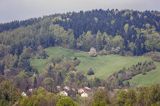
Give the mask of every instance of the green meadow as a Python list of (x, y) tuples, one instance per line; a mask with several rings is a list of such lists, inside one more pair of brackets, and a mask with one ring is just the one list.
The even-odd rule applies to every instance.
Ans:
[[(81, 61), (79, 65), (77, 66), (77, 70), (80, 71), (84, 72), (86, 74), (89, 68), (91, 68), (94, 70), (95, 74), (93, 77), (95, 76), (102, 79), (105, 79), (112, 74), (117, 71), (118, 71), (124, 67), (126, 68), (136, 64), (139, 62), (142, 62), (148, 60), (152, 60), (148, 57), (140, 56), (128, 56), (110, 55), (100, 56), (94, 57), (90, 57), (87, 52), (77, 51), (60, 47), (52, 47), (45, 49), (45, 50), (49, 56), (47, 59), (31, 59), (31, 65), (35, 68), (40, 72), (44, 71), (46, 66), (51, 59), (55, 57), (61, 57), (61, 56), (73, 58), (76, 57)], [(150, 72), (145, 75), (138, 75), (129, 81), (133, 84), (139, 86), (144, 85), (148, 85), (160, 82), (160, 63), (156, 63), (157, 67), (156, 70), (154, 70)]]

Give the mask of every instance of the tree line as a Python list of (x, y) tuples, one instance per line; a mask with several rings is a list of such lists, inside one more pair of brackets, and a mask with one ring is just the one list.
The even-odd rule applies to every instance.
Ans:
[[(160, 20), (158, 11), (146, 11), (142, 12), (130, 10), (103, 10), (99, 10), (94, 10), (85, 12), (81, 11), (76, 13), (74, 12), (63, 14), (57, 14), (40, 18), (35, 19), (31, 19), (24, 21), (1, 24), (1, 28), (2, 30), (0, 34), (0, 39), (1, 37), (0, 43), (4, 45), (9, 45), (12, 53), (21, 54), (23, 47), (30, 47), (36, 49), (40, 45), (46, 48), (46, 47), (59, 45), (64, 47), (82, 50), (86, 51), (93, 46), (97, 48), (97, 50), (110, 50), (113, 48), (120, 47), (120, 51), (124, 53), (128, 52), (134, 55), (141, 55), (147, 52), (152, 51), (160, 51), (160, 33), (159, 35), (160, 29), (160, 23), (159, 25)], [(15, 28), (9, 28), (16, 25), (14, 23), (18, 23)], [(10, 27), (5, 29), (5, 26)], [(115, 42), (112, 44), (110, 43)]]

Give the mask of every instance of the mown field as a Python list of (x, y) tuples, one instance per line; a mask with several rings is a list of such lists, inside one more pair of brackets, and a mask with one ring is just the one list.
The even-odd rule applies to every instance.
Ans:
[[(124, 67), (126, 67), (126, 68), (138, 63), (138, 62), (142, 62), (146, 60), (151, 60), (150, 58), (142, 56), (136, 57), (126, 56), (112, 55), (100, 56), (94, 57), (90, 57), (87, 52), (77, 51), (72, 50), (59, 47), (53, 47), (45, 49), (49, 56), (47, 59), (32, 59), (31, 62), (32, 66), (37, 69), (38, 69), (39, 72), (41, 72), (45, 70), (45, 67), (51, 59), (55, 57), (66, 56), (64, 57), (69, 57), (74, 58), (72, 57), (77, 57), (81, 62), (77, 68), (80, 71), (84, 72), (86, 74), (89, 68), (93, 68), (96, 77), (103, 79), (105, 79), (110, 75), (117, 71), (118, 71)], [(160, 82), (160, 63), (156, 63), (157, 67), (155, 71), (154, 69), (153, 71), (148, 73), (145, 75), (139, 75), (130, 80), (131, 83), (139, 86), (144, 85), (148, 85)]]

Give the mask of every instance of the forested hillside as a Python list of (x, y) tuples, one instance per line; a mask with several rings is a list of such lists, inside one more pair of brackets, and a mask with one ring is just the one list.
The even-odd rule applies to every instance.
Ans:
[[(0, 24), (0, 106), (11, 106), (15, 103), (15, 106), (64, 106), (75, 106), (79, 105), (84, 106), (104, 106), (108, 105), (127, 106), (142, 106), (159, 105), (160, 101), (160, 86), (155, 84), (159, 84), (160, 40), (160, 12), (156, 11), (143, 11), (143, 12), (131, 10), (100, 10), (74, 12), (70, 12), (63, 14), (56, 14), (39, 18), (30, 19), (22, 21), (12, 21), (14, 22)], [(133, 87), (137, 87), (136, 84), (143, 85), (144, 82), (137, 82), (141, 79), (146, 79), (147, 84), (154, 86), (149, 87), (143, 87), (131, 89)], [(152, 80), (153, 76), (156, 80)]]
[[(43, 17), (45, 18), (33, 19), (22, 21), (18, 22), (18, 21), (0, 25), (0, 29), (1, 35), (0, 33), (1, 40), (0, 42), (6, 45), (11, 45), (16, 47), (20, 45), (23, 46), (29, 46), (36, 49), (38, 45), (43, 45), (43, 47), (46, 47), (55, 45), (87, 51), (92, 47), (94, 47), (98, 50), (102, 50), (104, 49), (109, 51), (118, 49), (123, 55), (125, 50), (131, 54), (136, 55), (141, 55), (149, 51), (156, 51), (154, 50), (160, 51), (160, 40), (159, 36), (160, 28), (160, 13), (156, 11), (146, 11), (142, 12), (130, 10), (120, 10), (122, 11), (116, 10), (93, 10), (91, 11), (82, 12), (74, 13), (59, 14)], [(16, 44), (15, 44), (14, 40), (16, 38)], [(23, 52), (20, 49), (19, 52)], [(13, 53), (16, 51), (12, 51)], [(17, 47), (20, 48), (22, 47)]]

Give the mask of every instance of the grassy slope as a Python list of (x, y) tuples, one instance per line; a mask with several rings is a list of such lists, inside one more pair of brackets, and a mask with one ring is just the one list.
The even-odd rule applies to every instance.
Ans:
[(116, 55), (99, 56), (95, 57), (91, 57), (85, 52), (79, 51), (75, 51), (59, 47), (50, 47), (52, 48), (47, 48), (46, 50), (49, 56), (49, 58), (47, 59), (32, 59), (31, 62), (32, 66), (33, 66), (39, 70), (40, 72), (43, 71), (46, 65), (49, 61), (51, 58), (59, 56), (72, 57), (77, 57), (81, 62), (77, 69), (86, 73), (89, 68), (92, 67), (94, 70), (96, 78), (97, 77), (105, 79), (107, 77), (113, 73), (113, 72), (118, 71), (118, 70), (123, 68), (124, 67), (129, 67), (134, 64), (136, 64), (141, 61), (149, 60), (150, 59), (142, 56), (140, 57), (127, 57)]
[(150, 72), (149, 72), (145, 75), (138, 75), (134, 77), (134, 78), (130, 80), (130, 84), (131, 83), (137, 86), (146, 86), (154, 84), (160, 84), (160, 63), (156, 63), (157, 68), (154, 70)]
[(87, 56), (87, 57), (79, 59), (82, 61), (80, 65), (78, 66), (78, 70), (79, 69), (85, 72), (89, 69), (88, 68), (92, 67), (95, 71), (95, 73), (96, 77), (103, 78), (105, 78), (112, 74), (114, 73), (112, 72), (118, 71), (124, 67), (127, 67), (125, 68), (132, 66), (130, 65), (136, 64), (141, 61), (145, 61), (147, 59), (143, 57), (126, 57), (115, 55), (108, 55), (106, 56), (99, 56), (94, 58), (92, 57)]

